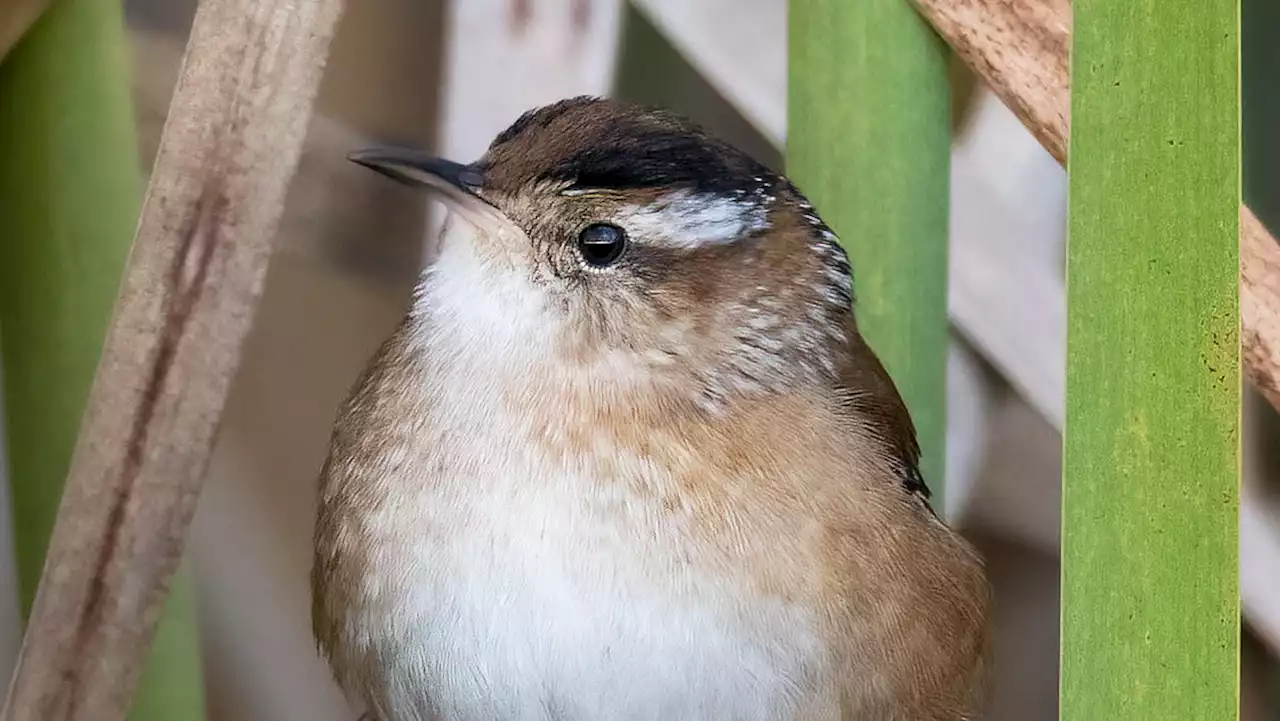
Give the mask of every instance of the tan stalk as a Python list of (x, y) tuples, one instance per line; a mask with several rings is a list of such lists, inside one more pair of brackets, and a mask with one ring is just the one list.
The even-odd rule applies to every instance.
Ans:
[(113, 317), (81, 427), (52, 540), (3, 717), (4, 721), (120, 721), (125, 716), (169, 581), (176, 568), (212, 448), (216, 426), (261, 287), (289, 181), (294, 172), (342, 0), (203, 0), (199, 6)]
[[(1060, 162), (1066, 162), (1069, 119), (1069, 53), (1071, 41), (1071, 6), (1067, 0), (911, 0), (955, 51), (1022, 121), (1045, 148)], [(1242, 358), (1247, 376), (1276, 408), (1280, 410), (1280, 246), (1248, 206), (1240, 206), (1240, 245), (1241, 267), (1240, 297)]]

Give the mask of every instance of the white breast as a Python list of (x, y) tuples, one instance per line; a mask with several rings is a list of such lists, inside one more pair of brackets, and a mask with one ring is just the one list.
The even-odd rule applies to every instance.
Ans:
[(655, 496), (627, 491), (627, 483), (661, 483), (660, 471), (639, 458), (625, 459), (629, 479), (592, 477), (582, 465), (551, 461), (520, 450), (519, 442), (487, 417), (488, 443), (457, 450), (440, 468), (447, 476), (442, 483), (403, 478), (399, 488), (424, 488), (385, 519), (408, 519), (413, 525), (389, 530), (378, 562), (398, 569), (397, 580), (366, 591), (380, 598), (377, 612), (349, 619), (350, 643), (366, 645), (387, 671), (385, 688), (370, 690), (382, 721), (607, 720), (794, 719), (802, 685), (811, 697), (813, 675), (824, 670), (807, 612), (776, 599), (751, 598), (694, 570), (687, 520), (652, 507)]

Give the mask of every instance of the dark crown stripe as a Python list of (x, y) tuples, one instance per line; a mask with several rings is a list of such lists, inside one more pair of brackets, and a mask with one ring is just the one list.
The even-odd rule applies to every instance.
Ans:
[(626, 123), (604, 132), (599, 143), (567, 158), (553, 166), (547, 173), (548, 179), (573, 182), (580, 187), (630, 189), (638, 188), (685, 187), (701, 192), (729, 195), (737, 191), (750, 192), (773, 182), (774, 174), (745, 154), (699, 133), (659, 127), (655, 128), (633, 123)]

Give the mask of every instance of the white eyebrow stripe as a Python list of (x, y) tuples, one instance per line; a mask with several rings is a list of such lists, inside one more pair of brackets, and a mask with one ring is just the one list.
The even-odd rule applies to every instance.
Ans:
[(682, 189), (667, 194), (647, 205), (627, 205), (620, 209), (616, 220), (637, 240), (674, 248), (692, 248), (733, 242), (746, 235), (768, 228), (766, 197), (732, 198), (718, 195), (698, 194)]

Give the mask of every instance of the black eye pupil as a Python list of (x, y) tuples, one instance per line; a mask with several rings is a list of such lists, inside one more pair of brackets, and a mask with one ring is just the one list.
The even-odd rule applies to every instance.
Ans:
[(602, 267), (610, 265), (619, 259), (625, 250), (627, 243), (627, 237), (624, 231), (617, 226), (604, 223), (597, 223), (589, 226), (580, 233), (578, 240), (579, 250), (584, 260), (589, 264), (596, 267)]

